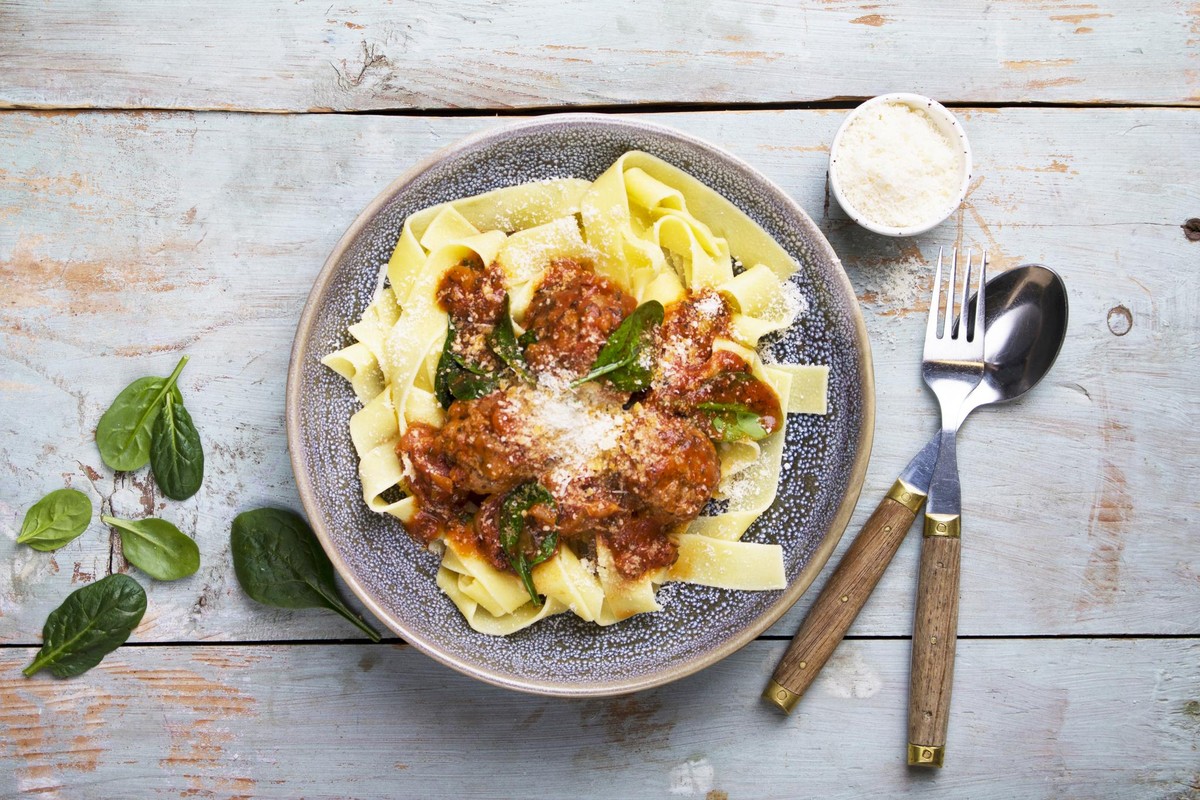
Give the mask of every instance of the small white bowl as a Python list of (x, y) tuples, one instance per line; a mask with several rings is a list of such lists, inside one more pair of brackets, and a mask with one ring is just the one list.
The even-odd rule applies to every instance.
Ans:
[[(955, 116), (941, 104), (930, 98), (913, 93), (891, 93), (872, 98), (857, 107), (849, 113), (837, 131), (830, 149), (829, 182), (835, 198), (847, 215), (857, 224), (876, 233), (894, 237), (912, 236), (929, 231), (949, 218), (958, 208), (965, 198), (971, 177), (972, 163), (972, 152), (965, 132)], [(951, 142), (959, 144), (963, 156), (959, 191), (953, 202), (935, 217), (911, 226), (901, 228), (889, 226), (872, 221), (855, 208), (846, 198), (843, 192), (837, 165), (839, 146), (845, 132), (853, 121), (866, 111), (876, 106), (889, 103), (902, 103), (924, 110)]]

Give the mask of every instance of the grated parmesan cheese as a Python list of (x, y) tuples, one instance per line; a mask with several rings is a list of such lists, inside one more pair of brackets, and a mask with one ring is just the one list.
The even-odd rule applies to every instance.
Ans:
[(707, 317), (714, 318), (718, 316), (724, 308), (724, 302), (718, 293), (706, 293), (699, 298), (694, 304), (695, 309), (701, 314)]
[(594, 474), (604, 468), (607, 457), (618, 449), (627, 418), (620, 404), (598, 387), (585, 386), (573, 392), (568, 390), (569, 378), (544, 372), (535, 387), (520, 387), (510, 395), (508, 401), (525, 420), (530, 437), (529, 447), (545, 449), (554, 463), (548, 479), (558, 489), (563, 489), (575, 478)]
[(861, 110), (842, 133), (832, 164), (842, 196), (866, 221), (894, 228), (918, 227), (946, 215), (960, 192), (963, 174), (964, 155), (924, 109), (895, 100)]

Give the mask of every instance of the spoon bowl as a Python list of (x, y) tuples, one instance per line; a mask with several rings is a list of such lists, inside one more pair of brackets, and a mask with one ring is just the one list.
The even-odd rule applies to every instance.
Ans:
[[(1065, 339), (1068, 317), (1068, 305), (1065, 284), (1055, 271), (1041, 264), (1027, 264), (997, 275), (987, 282), (985, 305), (986, 334), (984, 343), (985, 357), (985, 375), (966, 401), (972, 409), (984, 405), (1010, 401), (1024, 394), (1042, 379), (1054, 363)], [(977, 299), (972, 296), (967, 317), (974, 314)]]

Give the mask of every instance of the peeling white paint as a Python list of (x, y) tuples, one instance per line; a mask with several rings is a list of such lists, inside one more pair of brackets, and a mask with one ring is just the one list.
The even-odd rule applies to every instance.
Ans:
[(845, 698), (870, 698), (879, 692), (882, 686), (882, 681), (876, 668), (864, 659), (861, 649), (845, 642), (828, 661), (817, 683), (823, 690), (836, 697)]
[(686, 796), (705, 796), (714, 786), (714, 768), (706, 757), (690, 758), (672, 769), (669, 776), (669, 790), (671, 795)]

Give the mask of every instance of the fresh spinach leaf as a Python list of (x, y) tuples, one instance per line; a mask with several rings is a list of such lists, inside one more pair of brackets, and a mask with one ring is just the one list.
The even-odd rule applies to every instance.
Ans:
[(139, 469), (149, 461), (153, 426), (166, 395), (171, 392), (181, 404), (182, 400), (175, 383), (189, 358), (183, 355), (169, 378), (143, 377), (129, 384), (117, 397), (101, 418), (96, 429), (96, 440), (103, 462), (116, 471), (127, 471)]
[(58, 549), (76, 538), (86, 530), (92, 516), (92, 503), (86, 494), (74, 489), (65, 488), (52, 491), (32, 506), (25, 515), (21, 530), (16, 541), (43, 552)]
[(517, 340), (519, 344), (522, 348), (527, 348), (538, 341), (538, 336), (536, 331), (531, 328), (526, 330)]
[(146, 609), (146, 594), (138, 583), (127, 575), (113, 574), (82, 587), (69, 595), (59, 607), (50, 613), (43, 628), (43, 645), (31, 664), (22, 671), (27, 678), (45, 667), (61, 679), (81, 674), (97, 664), (108, 654), (124, 643), (140, 622)]
[(204, 455), (199, 434), (177, 391), (165, 394), (165, 402), (154, 424), (150, 450), (150, 463), (157, 483), (164, 494), (171, 499), (184, 500), (195, 494), (201, 486), (204, 470)]
[[(556, 508), (554, 498), (545, 487), (535, 481), (530, 481), (517, 486), (503, 499), (499, 522), (499, 540), (509, 562), (523, 582), (533, 602), (540, 606), (543, 601), (537, 592), (532, 579), (531, 568), (550, 558), (556, 550), (558, 543), (558, 531), (550, 531), (539, 542), (533, 540), (532, 534), (526, 538), (525, 513), (536, 505), (543, 504)], [(527, 555), (525, 544), (522, 540), (528, 538), (533, 544), (533, 555)]]
[(494, 353), (523, 381), (530, 383), (536, 383), (535, 379), (529, 371), (526, 363), (523, 348), (515, 334), (510, 306), (510, 296), (506, 293), (504, 297), (502, 316), (494, 328), (489, 338), (489, 344)]
[(234, 568), (240, 585), (252, 599), (264, 604), (284, 608), (324, 607), (336, 612), (354, 624), (376, 643), (380, 640), (379, 634), (351, 611), (340, 597), (335, 583), (333, 566), (308, 525), (297, 515), (289, 511), (272, 508), (262, 508), (238, 514), (233, 523), (231, 537)]
[(660, 302), (652, 300), (638, 306), (609, 336), (588, 373), (571, 384), (573, 388), (600, 377), (606, 376), (608, 381), (622, 391), (635, 392), (649, 388), (652, 377), (652, 369), (641, 361), (642, 354), (655, 328), (663, 322), (664, 308)]
[(495, 391), (498, 386), (498, 379), (491, 375), (478, 375), (466, 370), (450, 380), (450, 391), (454, 398), (460, 400), (469, 400), (481, 398)]
[(697, 405), (697, 409), (713, 413), (711, 420), (714, 429), (723, 441), (730, 442), (748, 438), (757, 441), (766, 437), (768, 432), (762, 423), (762, 418), (746, 405), (738, 403), (705, 402)]
[(194, 574), (199, 568), (200, 556), (197, 544), (174, 525), (162, 519), (126, 520), (102, 515), (101, 520), (119, 531), (121, 539), (123, 556), (132, 564), (155, 579), (167, 581), (179, 579)]
[(447, 335), (435, 374), (435, 395), (445, 410), (456, 400), (477, 399), (493, 392), (498, 387), (498, 378), (454, 353), (452, 349), (456, 338), (456, 331), (453, 320), (449, 320)]

